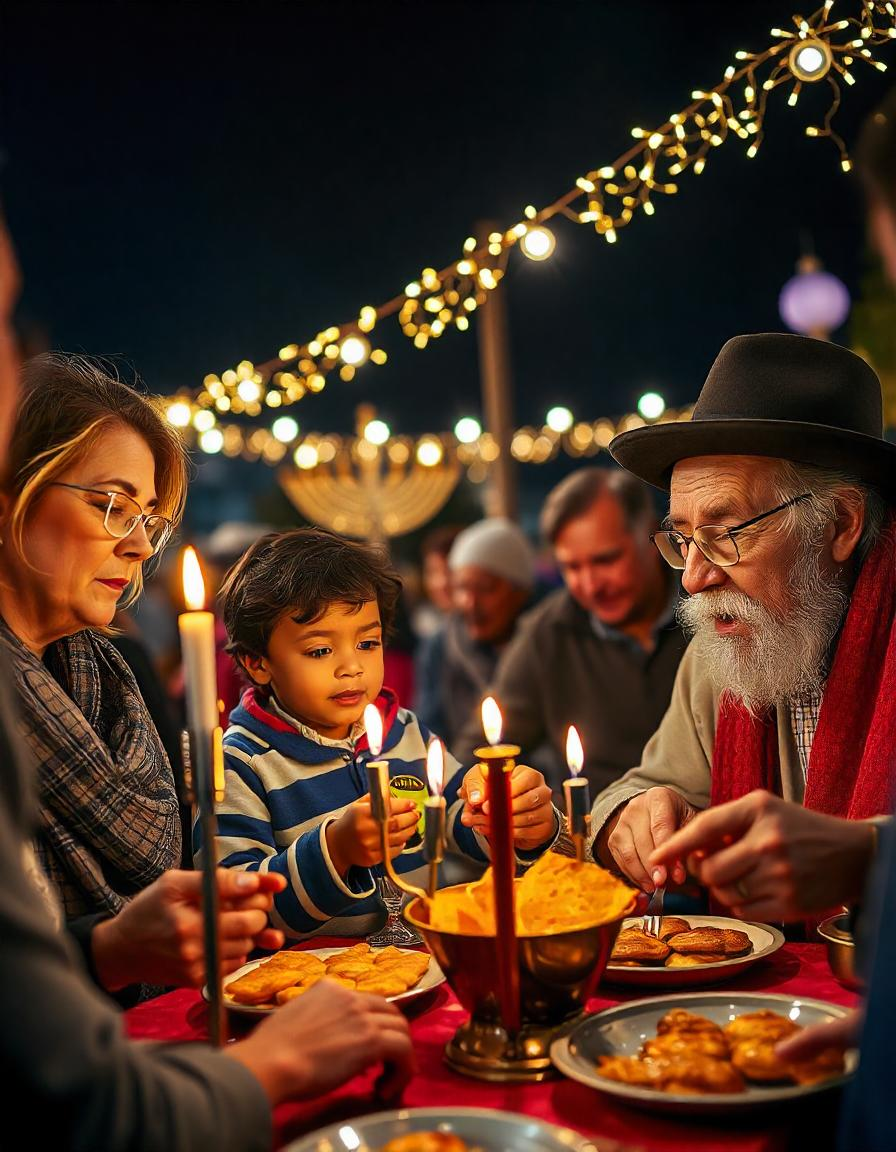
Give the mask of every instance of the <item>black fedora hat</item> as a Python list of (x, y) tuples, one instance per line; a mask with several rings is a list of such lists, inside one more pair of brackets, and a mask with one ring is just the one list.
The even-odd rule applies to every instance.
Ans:
[(735, 337), (725, 344), (712, 366), (689, 421), (654, 425), (631, 430), (613, 438), (609, 451), (623, 467), (656, 487), (668, 490), (673, 466), (682, 459), (709, 455), (751, 455), (768, 456), (850, 472), (896, 502), (896, 446), (884, 440), (880, 380), (868, 364), (849, 350), (827, 341), (788, 334), (762, 333)]

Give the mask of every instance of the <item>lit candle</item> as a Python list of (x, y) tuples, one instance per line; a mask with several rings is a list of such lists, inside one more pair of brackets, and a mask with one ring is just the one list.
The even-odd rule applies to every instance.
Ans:
[(519, 972), (514, 901), (515, 857), (513, 843), (513, 826), (510, 782), (520, 748), (514, 745), (501, 745), (502, 718), (497, 703), (489, 696), (482, 703), (482, 724), (489, 746), (475, 750), (486, 780), (489, 809), (489, 842), (494, 883), (494, 898), (497, 935), (496, 939), (501, 1013), (505, 1029), (510, 1036), (515, 1036), (520, 1026)]
[(382, 751), (383, 725), (379, 710), (369, 703), (364, 709), (363, 718), (369, 747), (373, 758), (366, 765), (372, 817), (379, 824), (383, 872), (394, 885), (406, 893), (422, 898), (428, 895), (423, 890), (402, 880), (395, 871), (389, 854), (388, 837), (388, 824), (391, 813), (391, 801), (389, 791), (389, 762), (378, 758)]
[(444, 859), (446, 835), (446, 801), (442, 794), (444, 786), (444, 755), (441, 740), (434, 739), (430, 742), (427, 752), (427, 778), (431, 794), (425, 799), (424, 854), (424, 859), (430, 864), (428, 891), (430, 899), (434, 898), (437, 888), (438, 866)]
[(389, 775), (387, 761), (378, 759), (381, 753), (383, 738), (383, 723), (378, 709), (371, 703), (364, 708), (363, 719), (372, 758), (366, 765), (368, 776), (372, 816), (383, 828), (389, 819), (390, 809), (388, 787)]
[(209, 1032), (212, 1043), (221, 1046), (226, 1040), (226, 1018), (223, 997), (218, 895), (215, 852), (217, 829), (215, 800), (224, 798), (223, 760), (218, 706), (213, 613), (204, 610), (204, 586), (196, 552), (187, 547), (183, 561), (184, 596), (188, 611), (178, 617), (186, 691), (188, 736), (195, 797), (203, 849), (201, 861), (202, 881), (202, 905), (206, 978), (210, 1001)]
[(585, 841), (590, 820), (590, 792), (587, 779), (579, 775), (583, 767), (584, 757), (582, 744), (575, 726), (569, 726), (566, 744), (566, 757), (571, 776), (564, 781), (568, 830), (575, 844), (577, 861), (584, 862), (585, 856)]
[(189, 610), (178, 617), (178, 621), (184, 670), (188, 727), (192, 733), (213, 732), (219, 725), (214, 631), (215, 625), (213, 612), (204, 610), (205, 598), (204, 584), (195, 549), (187, 547), (183, 557), (183, 585), (185, 602)]

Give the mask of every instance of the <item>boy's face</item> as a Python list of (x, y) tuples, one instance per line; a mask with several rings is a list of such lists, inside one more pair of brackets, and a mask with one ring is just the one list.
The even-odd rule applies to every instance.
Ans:
[(377, 600), (364, 603), (359, 611), (349, 604), (333, 604), (322, 617), (311, 623), (299, 624), (289, 616), (283, 617), (273, 628), (266, 657), (245, 657), (246, 669), (257, 684), (270, 685), (283, 708), (320, 734), (332, 739), (345, 739), (367, 704), (374, 702), (382, 687), (384, 675), (381, 622)]

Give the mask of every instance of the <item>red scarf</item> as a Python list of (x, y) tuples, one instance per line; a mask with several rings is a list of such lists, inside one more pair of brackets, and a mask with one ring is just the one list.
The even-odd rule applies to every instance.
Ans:
[[(891, 515), (883, 532), (861, 569), (846, 616), (825, 690), (810, 755), (804, 806), (835, 816), (860, 819), (892, 812), (896, 798), (896, 622), (896, 515)], [(742, 705), (728, 697), (722, 701), (715, 740), (710, 803), (715, 806), (761, 788), (781, 794), (776, 718), (773, 711), (754, 720)]]

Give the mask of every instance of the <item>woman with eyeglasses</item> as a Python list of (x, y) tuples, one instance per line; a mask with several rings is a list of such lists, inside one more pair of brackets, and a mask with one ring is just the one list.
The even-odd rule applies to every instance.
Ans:
[[(39, 829), (35, 844), (44, 888), (78, 940), (97, 984), (127, 1003), (164, 984), (201, 984), (203, 972), (199, 874), (177, 870), (181, 859), (181, 819), (171, 767), (133, 676), (106, 633), (117, 610), (140, 593), (144, 565), (162, 547), (181, 516), (186, 490), (186, 459), (180, 440), (147, 399), (84, 359), (56, 354), (35, 358), (24, 367), (5, 481), (0, 487), (0, 656), (17, 690), (21, 730), (39, 770)], [(222, 954), (225, 971), (240, 966), (254, 947), (279, 947), (283, 935), (266, 927), (274, 887), (267, 881), (236, 890), (224, 873), (219, 878), (222, 907)]]

